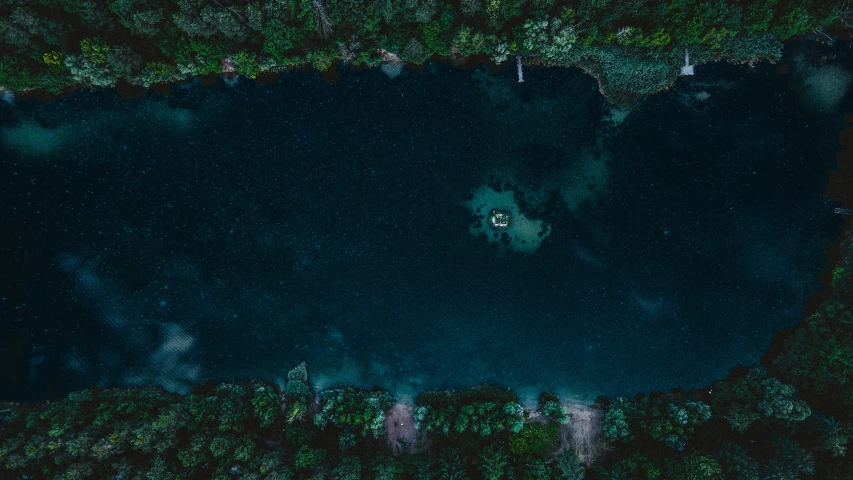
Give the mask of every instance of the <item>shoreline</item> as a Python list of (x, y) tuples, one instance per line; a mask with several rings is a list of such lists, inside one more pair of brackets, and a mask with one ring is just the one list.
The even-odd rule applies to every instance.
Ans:
[[(516, 56), (496, 64), (492, 58), (482, 54), (464, 55), (433, 56), (420, 63), (407, 62), (397, 53), (378, 48), (379, 61), (374, 64), (353, 64), (343, 61), (334, 63), (324, 70), (315, 69), (307, 60), (287, 65), (277, 65), (250, 77), (235, 71), (231, 55), (221, 58), (222, 71), (200, 74), (177, 74), (163, 81), (146, 84), (141, 82), (141, 77), (119, 77), (115, 83), (104, 86), (81, 84), (63, 88), (60, 93), (53, 93), (44, 88), (29, 88), (14, 90), (0, 86), (0, 97), (8, 103), (14, 103), (17, 99), (28, 100), (54, 101), (76, 92), (110, 89), (126, 100), (139, 98), (151, 91), (164, 96), (170, 95), (173, 87), (199, 80), (204, 86), (214, 85), (220, 78), (227, 83), (240, 78), (268, 86), (278, 81), (281, 75), (286, 73), (319, 74), (328, 85), (336, 85), (343, 68), (355, 73), (374, 70), (383, 73), (383, 65), (390, 64), (419, 74), (429, 62), (450, 66), (454, 70), (470, 70), (485, 66), (493, 75), (506, 69), (516, 70)], [(670, 90), (684, 74), (679, 72), (679, 62), (683, 62), (683, 49), (691, 46), (673, 46), (663, 56), (649, 55), (645, 52), (622, 47), (608, 45), (601, 47), (589, 47), (564, 64), (549, 62), (537, 56), (520, 57), (525, 66), (541, 68), (577, 68), (597, 82), (599, 92), (609, 104), (620, 107), (629, 107), (651, 96)], [(815, 34), (809, 34), (809, 38), (795, 38), (782, 42), (770, 43), (750, 56), (739, 55), (706, 49), (691, 53), (691, 62), (693, 67), (722, 62), (737, 66), (747, 65), (751, 68), (761, 63), (778, 64), (783, 56), (783, 49), (803, 45), (834, 49), (838, 42), (850, 40), (843, 37), (833, 38), (833, 43)], [(642, 65), (656, 65), (669, 71), (658, 79), (658, 83), (641, 92), (611, 85), (613, 78), (625, 76), (613, 73), (608, 75), (605, 66), (613, 62), (606, 57), (601, 57), (603, 51), (609, 51), (622, 58), (635, 59)], [(629, 82), (634, 81), (630, 76), (625, 77)], [(535, 76), (527, 79), (535, 81)]]
[[(554, 454), (570, 449), (575, 452), (580, 463), (588, 467), (593, 465), (600, 455), (601, 435), (601, 423), (604, 412), (578, 399), (567, 398), (560, 401), (570, 418), (569, 422), (559, 426), (560, 447)], [(386, 435), (385, 440), (392, 452), (396, 454), (403, 453), (416, 454), (426, 452), (430, 445), (430, 435), (415, 428), (414, 403), (399, 400), (387, 411), (384, 423)], [(524, 409), (524, 424), (546, 423), (550, 420), (539, 412), (538, 407)]]

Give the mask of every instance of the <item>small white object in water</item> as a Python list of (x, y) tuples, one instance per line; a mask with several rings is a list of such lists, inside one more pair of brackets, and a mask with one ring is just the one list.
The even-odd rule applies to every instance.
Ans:
[(681, 75), (694, 75), (694, 65), (690, 65), (689, 55), (689, 51), (685, 48), (685, 65), (681, 67)]
[(517, 54), (517, 67), (518, 83), (520, 83), (524, 82), (523, 75), (521, 56), (520, 54)]

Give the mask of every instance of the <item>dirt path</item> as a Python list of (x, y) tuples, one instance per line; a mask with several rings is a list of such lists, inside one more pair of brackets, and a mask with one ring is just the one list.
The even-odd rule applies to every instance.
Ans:
[(401, 403), (397, 403), (388, 411), (385, 419), (386, 437), (389, 445), (395, 453), (405, 450), (411, 453), (415, 453), (424, 447), (425, 440), (425, 436), (415, 429), (413, 413), (413, 405)]
[(569, 424), (561, 427), (561, 440), (564, 447), (574, 448), (581, 462), (586, 465), (592, 464), (597, 457), (600, 432), (600, 422), (602, 418), (602, 412), (582, 403), (563, 403), (571, 418)]

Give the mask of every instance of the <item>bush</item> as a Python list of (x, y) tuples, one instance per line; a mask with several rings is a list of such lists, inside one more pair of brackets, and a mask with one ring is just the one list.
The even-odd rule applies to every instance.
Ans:
[(541, 409), (542, 414), (550, 419), (562, 424), (569, 424), (570, 419), (566, 409), (559, 402), (551, 400), (546, 402)]
[(485, 480), (499, 480), (507, 471), (509, 464), (509, 456), (499, 447), (491, 445), (479, 455), (481, 463), (479, 469)]
[(610, 101), (621, 104), (630, 104), (640, 96), (647, 95), (666, 89), (679, 74), (680, 65), (683, 61), (683, 51), (670, 57), (663, 58), (648, 56), (616, 46), (592, 46), (579, 53), (579, 64), (596, 75), (602, 90)]
[(378, 439), (384, 433), (385, 411), (394, 404), (394, 397), (386, 392), (368, 392), (359, 389), (347, 388), (323, 391), (323, 410), (314, 416), (314, 423), (324, 429), (329, 422), (340, 428), (354, 427), (358, 433), (364, 436), (369, 434)]
[(515, 455), (523, 457), (540, 457), (555, 449), (559, 441), (559, 429), (556, 424), (552, 423), (545, 424), (539, 423), (533, 423), (526, 426), (519, 432), (511, 435), (509, 441), (509, 449)]

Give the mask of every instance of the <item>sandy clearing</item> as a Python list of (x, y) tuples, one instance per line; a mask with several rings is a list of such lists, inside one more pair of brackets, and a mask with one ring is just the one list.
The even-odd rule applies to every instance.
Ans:
[(561, 442), (564, 447), (575, 449), (581, 462), (588, 466), (594, 462), (598, 453), (600, 430), (600, 423), (604, 412), (582, 403), (562, 403), (571, 418), (570, 423), (561, 427)]
[(386, 432), (386, 437), (389, 445), (395, 453), (406, 451), (410, 453), (417, 453), (426, 447), (426, 436), (415, 429), (413, 412), (414, 406), (410, 404), (400, 403), (396, 403), (386, 414), (385, 424)]

